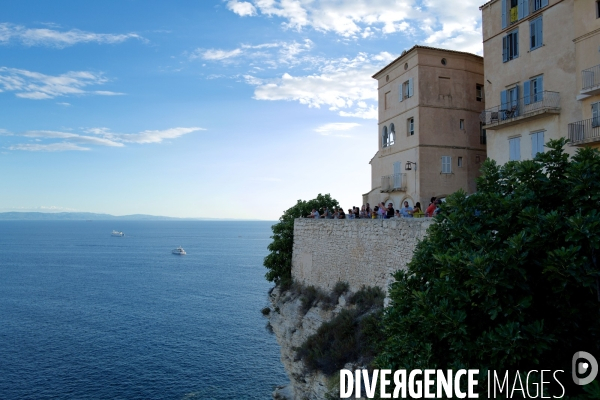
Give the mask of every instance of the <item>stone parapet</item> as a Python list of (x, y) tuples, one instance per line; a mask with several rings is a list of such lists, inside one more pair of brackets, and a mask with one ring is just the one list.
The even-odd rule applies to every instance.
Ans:
[(342, 281), (349, 283), (351, 291), (357, 291), (362, 286), (378, 286), (387, 292), (388, 286), (393, 280), (392, 274), (399, 269), (405, 269), (412, 256), (417, 243), (423, 238), (432, 222), (430, 218), (372, 219), (346, 220), (318, 220), (297, 218), (294, 225), (294, 242), (292, 262), (292, 276), (294, 281), (307, 285), (312, 285), (325, 291), (331, 291), (337, 282)]

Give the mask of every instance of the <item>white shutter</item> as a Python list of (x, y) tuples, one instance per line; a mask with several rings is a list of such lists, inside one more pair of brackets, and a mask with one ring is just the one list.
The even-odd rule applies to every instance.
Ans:
[(442, 173), (448, 174), (451, 173), (451, 157), (449, 156), (442, 156)]
[(408, 81), (408, 97), (412, 97), (414, 93), (413, 80), (413, 78), (410, 78)]
[(399, 101), (402, 102), (403, 100), (403, 84), (401, 84), (403, 83), (399, 84), (399, 90), (398, 88), (399, 94)]

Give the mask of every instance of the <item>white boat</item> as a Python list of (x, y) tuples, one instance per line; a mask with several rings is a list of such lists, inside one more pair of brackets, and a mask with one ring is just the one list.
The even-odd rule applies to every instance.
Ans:
[(111, 236), (118, 237), (123, 237), (124, 235), (124, 233), (120, 231), (113, 230), (111, 234)]
[(179, 247), (173, 250), (172, 251), (173, 254), (180, 255), (186, 255), (186, 253), (184, 249), (180, 246)]

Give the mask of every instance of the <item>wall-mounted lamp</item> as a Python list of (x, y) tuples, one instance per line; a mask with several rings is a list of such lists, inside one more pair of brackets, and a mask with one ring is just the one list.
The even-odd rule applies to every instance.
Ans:
[(412, 170), (412, 165), (414, 165), (415, 169), (416, 172), (417, 168), (417, 164), (418, 163), (414, 162), (407, 161), (405, 165), (405, 170), (409, 171)]

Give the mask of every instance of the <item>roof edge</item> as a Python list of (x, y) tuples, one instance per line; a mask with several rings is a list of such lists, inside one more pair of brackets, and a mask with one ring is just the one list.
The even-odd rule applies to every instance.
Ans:
[(459, 54), (471, 56), (483, 59), (483, 57), (472, 53), (454, 50), (438, 48), (426, 46), (419, 45), (415, 45), (408, 50), (403, 51), (401, 55), (384, 67), (373, 75), (372, 76), (373, 79), (377, 79), (377, 76), (384, 72), (384, 71), (403, 58), (414, 51), (420, 49), (442, 51), (455, 54)]

